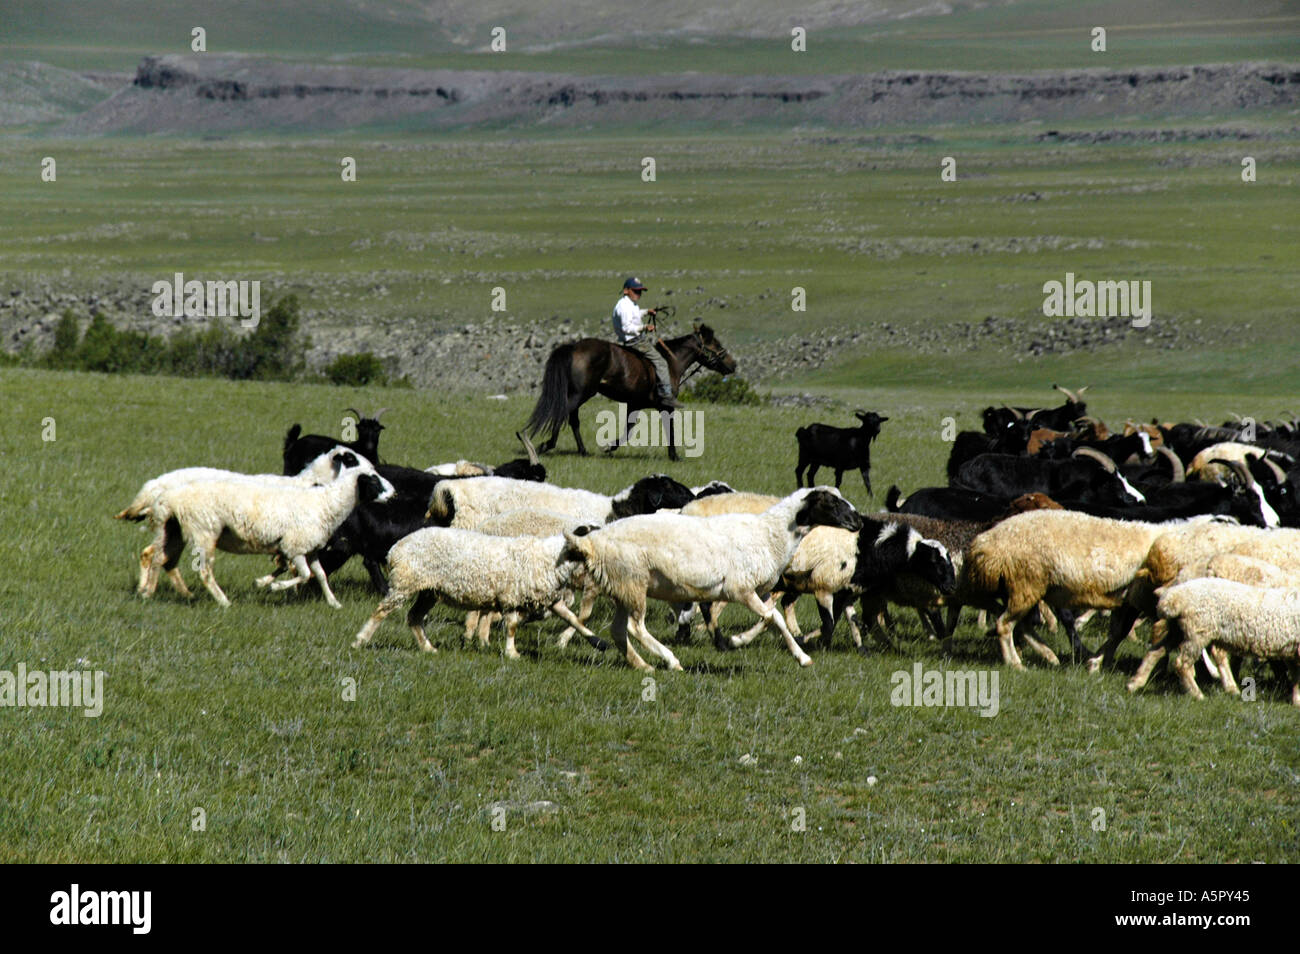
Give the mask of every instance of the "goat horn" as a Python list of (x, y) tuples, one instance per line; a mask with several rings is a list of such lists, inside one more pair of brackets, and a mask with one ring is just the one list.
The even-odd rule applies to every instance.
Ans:
[(1075, 449), (1071, 457), (1087, 456), (1097, 461), (1109, 472), (1113, 474), (1117, 471), (1115, 462), (1106, 454), (1093, 448), (1085, 447)]
[(355, 415), (358, 421), (364, 418), (364, 415), (358, 410), (349, 406), (345, 410)]
[(1081, 395), (1091, 387), (1086, 385), (1080, 388), (1079, 387), (1077, 394)]
[(1203, 432), (1208, 426), (1202, 419), (1198, 418), (1193, 418), (1193, 422), (1199, 426)]
[(1172, 482), (1177, 483), (1181, 483), (1185, 481), (1185, 468), (1180, 458), (1169, 448), (1163, 445), (1157, 449), (1157, 452), (1166, 456), (1170, 459), (1172, 474)]
[(1233, 411), (1229, 411), (1228, 414), (1239, 422), (1243, 421), (1242, 420), (1242, 416)]
[(383, 407), (377, 411), (371, 416), (372, 420), (378, 421), (379, 417), (389, 409), (391, 409), (387, 407)]
[(529, 456), (530, 464), (536, 465), (540, 462), (535, 448), (525, 433), (521, 432), (516, 432), (516, 436), (524, 446)]
[(1210, 462), (1220, 464), (1229, 468), (1242, 481), (1245, 488), (1249, 489), (1255, 487), (1255, 481), (1253, 476), (1244, 462), (1237, 460), (1229, 460), (1216, 458)]
[(1016, 419), (1024, 419), (1025, 415), (1021, 412), (1014, 408), (1007, 407), (1007, 409), (1011, 411), (1013, 415)]
[(1053, 388), (1060, 391), (1066, 396), (1068, 401), (1075, 404), (1080, 403), (1076, 395), (1069, 390), (1056, 384), (1053, 384)]
[(1287, 478), (1285, 472), (1272, 460), (1266, 456), (1260, 459), (1273, 473), (1279, 485), (1285, 483)]

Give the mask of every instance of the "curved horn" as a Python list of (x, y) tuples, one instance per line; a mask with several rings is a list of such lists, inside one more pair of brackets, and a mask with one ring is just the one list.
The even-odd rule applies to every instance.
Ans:
[(1285, 483), (1287, 478), (1285, 472), (1272, 460), (1266, 456), (1260, 459), (1272, 472), (1279, 485)]
[(355, 415), (358, 421), (359, 421), (365, 417), (359, 410), (349, 407), (344, 409)]
[(1170, 460), (1170, 464), (1173, 476), (1172, 482), (1177, 483), (1181, 483), (1185, 481), (1185, 468), (1180, 458), (1169, 448), (1163, 445), (1157, 448), (1157, 453), (1167, 456)]
[(371, 415), (371, 419), (377, 421), (381, 415), (391, 408), (385, 407), (380, 409)]
[(1066, 396), (1068, 401), (1075, 404), (1080, 403), (1077, 396), (1067, 389), (1056, 384), (1053, 384), (1052, 387), (1061, 392)]
[(1193, 418), (1193, 422), (1196, 424), (1204, 431), (1208, 426), (1202, 419), (1198, 418)]
[(1101, 464), (1107, 471), (1113, 474), (1117, 471), (1115, 462), (1106, 454), (1093, 448), (1087, 447), (1078, 448), (1073, 452), (1072, 457), (1086, 456), (1095, 460)]
[(1228, 411), (1229, 415), (1237, 421), (1240, 422), (1242, 421), (1242, 416), (1232, 411)]
[(529, 456), (530, 464), (537, 465), (539, 462), (537, 451), (525, 433), (518, 431), (515, 435), (523, 444)]
[(1025, 419), (1026, 415), (1014, 408), (1007, 407), (1006, 409), (1010, 410), (1013, 414), (1014, 418), (1018, 420)]
[(1080, 388), (1079, 387), (1077, 394), (1081, 395), (1091, 387), (1086, 385)]
[(1209, 462), (1225, 465), (1242, 481), (1245, 488), (1249, 489), (1255, 487), (1255, 481), (1253, 476), (1244, 462), (1237, 460), (1229, 460), (1217, 458)]

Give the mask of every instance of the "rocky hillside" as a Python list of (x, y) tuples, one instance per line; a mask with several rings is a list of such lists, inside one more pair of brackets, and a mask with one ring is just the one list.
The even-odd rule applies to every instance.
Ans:
[(569, 126), (610, 123), (642, 125), (658, 121), (734, 123), (752, 121), (853, 126), (963, 122), (1052, 121), (1136, 115), (1187, 115), (1271, 107), (1294, 107), (1300, 100), (1300, 67), (1260, 64), (1006, 74), (901, 72), (815, 77), (684, 75), (600, 78), (541, 73), (404, 70), (292, 64), (240, 57), (168, 55), (147, 57), (141, 62), (131, 85), (64, 124), (59, 131), (69, 134), (160, 133), (203, 134), (252, 130), (334, 129), (362, 127), (447, 128), (494, 124)]

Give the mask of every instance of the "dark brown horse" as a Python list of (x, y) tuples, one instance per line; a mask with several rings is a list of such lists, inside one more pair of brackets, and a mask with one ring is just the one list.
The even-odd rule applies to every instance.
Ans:
[[(604, 339), (586, 338), (554, 348), (546, 363), (541, 394), (526, 426), (530, 436), (549, 429), (550, 435), (538, 448), (543, 454), (552, 450), (566, 421), (572, 428), (579, 454), (587, 454), (579, 429), (578, 408), (597, 393), (627, 406), (629, 429), (635, 417), (634, 412), (644, 409), (663, 410), (656, 384), (657, 378), (653, 366), (636, 352)], [(691, 333), (663, 341), (657, 347), (667, 360), (672, 377), (671, 390), (675, 396), (684, 375), (696, 364), (722, 374), (732, 374), (738, 365), (707, 325), (699, 325)], [(670, 414), (668, 443), (670, 460), (677, 460)], [(626, 438), (626, 434), (606, 451), (613, 451)]]

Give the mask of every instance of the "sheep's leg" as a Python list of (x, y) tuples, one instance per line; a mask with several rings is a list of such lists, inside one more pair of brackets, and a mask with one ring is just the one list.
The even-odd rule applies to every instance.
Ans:
[(425, 620), (429, 612), (437, 602), (436, 594), (426, 589), (418, 594), (407, 615), (407, 623), (416, 638), (417, 644), (422, 651), (436, 653), (437, 649), (430, 642), (427, 638), (424, 627)]
[[(309, 564), (309, 569), (316, 579), (329, 605), (337, 610), (342, 608), (341, 602), (337, 599), (329, 585), (327, 576), (318, 558), (313, 558)], [(295, 561), (306, 559), (300, 556)]]
[(1187, 693), (1198, 699), (1204, 699), (1204, 695), (1197, 685), (1195, 677), (1195, 667), (1202, 647), (1193, 640), (1187, 638), (1171, 657), (1171, 666), (1178, 675)]
[(1035, 638), (1030, 632), (1028, 626), (1021, 626), (1017, 629), (1021, 636), (1029, 647), (1033, 649), (1046, 661), (1051, 665), (1056, 666), (1060, 665), (1059, 659), (1053, 650)]
[(1208, 650), (1209, 654), (1213, 657), (1223, 689), (1229, 695), (1240, 696), (1240, 689), (1235, 680), (1232, 670), (1230, 658), (1226, 650), (1221, 646), (1213, 645)]
[(677, 628), (675, 638), (676, 642), (689, 642), (691, 635), (691, 624), (698, 610), (698, 604), (692, 603), (675, 603), (671, 605), (676, 615)]
[(466, 613), (462, 642), (469, 642), (473, 637), (481, 615), (480, 611), (473, 610)]
[(731, 646), (738, 648), (748, 645), (762, 632), (767, 628), (767, 617), (769, 612), (774, 612), (774, 600), (764, 602), (760, 600), (763, 609), (758, 612), (760, 625), (752, 627), (741, 634), (733, 635), (730, 639)]
[(209, 546), (201, 549), (199, 573), (201, 579), (206, 587), (220, 605), (224, 607), (230, 607), (230, 602), (217, 583), (213, 571), (213, 565), (215, 554), (215, 546)]
[(725, 601), (700, 604), (706, 628), (710, 635), (716, 650), (724, 652), (731, 648), (732, 643), (720, 633), (718, 622), (722, 608), (726, 605)]
[(562, 634), (558, 645), (562, 647), (566, 646), (573, 632), (577, 631), (589, 638), (595, 638), (595, 634), (587, 628), (579, 617), (575, 616), (562, 599), (553, 604), (550, 608), (553, 613), (570, 625)]
[(500, 614), (493, 612), (485, 612), (480, 615), (477, 632), (477, 638), (481, 647), (488, 647), (490, 644), (490, 631), (492, 626), (502, 618)]
[(851, 636), (858, 651), (864, 651), (861, 633), (857, 620), (857, 612), (854, 601), (851, 596), (845, 596), (841, 594), (836, 594), (836, 602), (844, 601), (843, 612), (849, 628)]
[[(269, 589), (274, 592), (296, 587), (302, 583), (311, 579), (312, 573), (307, 564), (305, 556), (301, 554), (293, 557), (292, 561), (296, 574), (286, 580), (277, 580), (269, 585)], [(328, 595), (332, 598), (332, 592)]]
[(352, 648), (361, 648), (370, 640), (386, 616), (399, 607), (406, 601), (409, 595), (399, 590), (391, 590), (389, 594), (380, 602), (377, 608), (358, 633), (352, 644)]
[(764, 603), (755, 592), (751, 591), (744, 595), (742, 602), (751, 610), (774, 626), (785, 640), (787, 647), (802, 667), (813, 665), (813, 660), (801, 650), (789, 629), (786, 626), (782, 614), (773, 607)]
[(1162, 644), (1151, 649), (1143, 658), (1138, 669), (1126, 685), (1127, 691), (1136, 692), (1147, 684), (1154, 669), (1168, 653), (1168, 647)]
[(1287, 661), (1288, 676), (1292, 684), (1292, 690), (1291, 701), (1294, 706), (1300, 707), (1300, 662), (1294, 661)]
[(682, 671), (683, 668), (675, 655), (665, 646), (656, 640), (649, 631), (645, 623), (645, 612), (644, 607), (638, 615), (629, 617), (636, 629), (637, 637), (643, 646), (666, 662), (669, 670)]
[(1022, 619), (1034, 608), (1038, 601), (1036, 599), (1026, 604), (1024, 599), (1017, 601), (1013, 593), (1005, 609), (998, 617), (995, 625), (999, 640), (1004, 663), (1019, 671), (1024, 671), (1025, 667), (1015, 646), (1014, 638), (1017, 626)]
[(616, 646), (624, 652), (628, 664), (635, 669), (645, 671), (653, 671), (653, 667), (646, 663), (631, 645), (627, 637), (628, 617), (628, 611), (620, 605), (616, 605), (616, 610), (611, 626), (611, 632)]
[[(833, 641), (833, 637), (839, 614), (837, 609), (842, 609), (842, 606), (837, 608), (833, 594), (826, 591), (820, 591), (813, 594), (817, 605), (820, 624), (819, 633), (823, 638), (821, 645), (826, 648), (830, 647)], [(793, 634), (793, 628), (789, 629)]]
[(1098, 672), (1104, 667), (1109, 667), (1113, 664), (1115, 652), (1121, 642), (1126, 638), (1137, 622), (1138, 610), (1125, 604), (1112, 612), (1108, 638), (1097, 655), (1089, 658), (1087, 665), (1089, 672)]
[(156, 548), (156, 542), (145, 547), (141, 552), (139, 561), (140, 571), (137, 593), (146, 598), (154, 592), (148, 588), (153, 564), (152, 558)]
[(503, 615), (503, 628), (506, 634), (505, 640), (504, 655), (507, 659), (517, 660), (521, 657), (515, 646), (515, 635), (522, 617), (518, 612), (510, 612)]
[(565, 648), (576, 631), (580, 631), (594, 647), (604, 650), (608, 646), (583, 625), (591, 615), (598, 595), (597, 588), (590, 583), (583, 588), (582, 595), (576, 620), (571, 619), (572, 615), (566, 604), (564, 609), (570, 616), (565, 616), (557, 611), (556, 615), (560, 615), (570, 625), (560, 634), (557, 644), (560, 648)]

